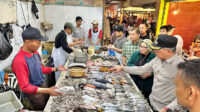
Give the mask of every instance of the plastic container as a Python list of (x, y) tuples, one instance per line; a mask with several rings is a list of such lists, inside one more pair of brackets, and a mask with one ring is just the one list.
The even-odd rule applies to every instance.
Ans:
[(4, 82), (4, 78), (5, 72), (4, 71), (0, 71), (0, 84), (3, 84)]
[(17, 111), (23, 108), (23, 106), (19, 100), (16, 96), (14, 92), (12, 91), (7, 91), (9, 92), (0, 93), (0, 100), (1, 98), (0, 103), (0, 112), (12, 112)]
[(99, 50), (100, 46), (95, 46), (95, 50)]
[(115, 51), (114, 50), (110, 50), (109, 48), (109, 55), (114, 56), (115, 56)]
[(92, 55), (95, 54), (95, 48), (92, 46), (91, 45), (88, 49), (88, 53)]
[(78, 63), (86, 63), (88, 60), (88, 56), (86, 52), (76, 52), (75, 55), (75, 62)]
[(70, 76), (73, 77), (81, 77), (85, 76), (85, 69), (83, 68), (77, 67), (73, 67), (75, 68), (72, 68), (68, 71), (70, 71)]

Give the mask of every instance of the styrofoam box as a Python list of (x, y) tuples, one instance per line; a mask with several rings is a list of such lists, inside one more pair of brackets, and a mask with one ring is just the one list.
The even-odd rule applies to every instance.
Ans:
[(17, 111), (23, 108), (23, 106), (13, 91), (6, 91), (8, 92), (0, 93), (0, 112), (12, 112)]

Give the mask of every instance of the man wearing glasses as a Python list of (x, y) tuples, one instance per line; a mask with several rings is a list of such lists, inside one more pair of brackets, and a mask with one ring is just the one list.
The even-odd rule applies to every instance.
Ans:
[(173, 80), (176, 76), (177, 70), (178, 72), (177, 65), (181, 62), (183, 62), (183, 58), (182, 60), (176, 53), (176, 50), (177, 38), (174, 37), (169, 35), (159, 35), (157, 41), (156, 39), (155, 43), (151, 44), (151, 48), (152, 48), (156, 55), (156, 58), (155, 58), (151, 61), (143, 66), (126, 67), (128, 66), (122, 67), (124, 66), (112, 68), (111, 71), (116, 72), (124, 71), (133, 74), (141, 75), (149, 72), (153, 72), (154, 74), (154, 80), (152, 90), (152, 92), (149, 97), (150, 103), (154, 111), (154, 112), (161, 111), (159, 112), (164, 112), (170, 109), (174, 110), (177, 106), (177, 102), (174, 89), (175, 87)]

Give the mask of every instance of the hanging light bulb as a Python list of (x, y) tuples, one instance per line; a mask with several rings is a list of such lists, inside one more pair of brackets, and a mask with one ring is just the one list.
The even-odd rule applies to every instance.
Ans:
[(179, 13), (178, 4), (178, 2), (176, 3), (177, 5), (176, 6), (176, 10), (173, 11), (173, 14), (176, 15)]
[(172, 14), (177, 15), (178, 14), (178, 10), (176, 10), (172, 12), (174, 13)]

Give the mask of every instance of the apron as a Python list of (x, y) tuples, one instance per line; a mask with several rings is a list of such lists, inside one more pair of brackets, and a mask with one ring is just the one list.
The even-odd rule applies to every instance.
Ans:
[[(100, 30), (97, 31), (99, 32), (94, 33), (92, 29), (91, 33), (92, 35), (91, 34), (91, 39), (93, 43), (93, 44), (97, 43), (97, 42), (99, 38), (99, 36)], [(97, 46), (100, 46), (100, 42), (99, 45)]]
[[(54, 46), (52, 53), (53, 63), (54, 61), (54, 67), (58, 67), (60, 65), (64, 66), (66, 62), (66, 61), (68, 58), (69, 54), (65, 52), (63, 48), (62, 47), (56, 48)], [(61, 71), (57, 71), (56, 73), (55, 71), (55, 77), (56, 81), (57, 81), (61, 73)]]
[[(40, 56), (38, 54), (34, 54), (33, 56), (29, 58), (25, 56), (25, 59), (28, 67), (29, 73), (29, 80), (30, 84), (35, 86), (42, 87), (46, 87), (46, 84), (44, 82), (44, 76), (42, 72), (42, 65)], [(30, 109), (37, 110), (43, 110), (46, 104), (49, 97), (49, 95), (47, 94), (41, 94), (39, 93), (35, 94), (31, 94), (23, 93), (25, 96), (24, 100), (25, 99), (27, 98), (30, 103)]]
[[(60, 65), (64, 66), (66, 62), (67, 58), (68, 60), (69, 54), (67, 53), (66, 52), (62, 47), (56, 48), (54, 47), (52, 52), (52, 56), (54, 64), (54, 67), (58, 67)], [(70, 34), (69, 36), (66, 32), (67, 38), (66, 36), (66, 40), (68, 44), (73, 43), (72, 35)], [(58, 80), (61, 73), (61, 71), (57, 71), (56, 73), (55, 71), (55, 77), (57, 83), (57, 79)]]

